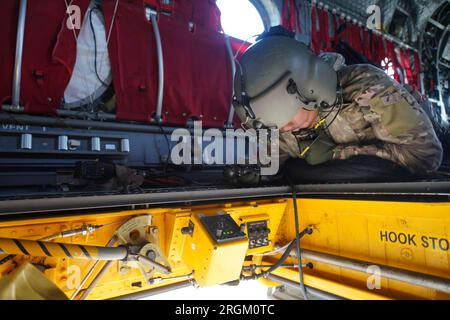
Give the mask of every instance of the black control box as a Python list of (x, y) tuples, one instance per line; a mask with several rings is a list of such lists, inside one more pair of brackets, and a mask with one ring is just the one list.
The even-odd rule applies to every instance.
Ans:
[(268, 227), (268, 222), (266, 221), (258, 221), (254, 222), (248, 222), (247, 225), (247, 229), (249, 241), (249, 249), (252, 249), (266, 246), (270, 244), (269, 238), (268, 237), (270, 233), (270, 229)]
[(232, 241), (245, 239), (246, 237), (245, 233), (242, 232), (240, 228), (237, 224), (232, 218), (229, 214), (220, 214), (212, 216), (206, 216), (200, 217), (200, 221), (202, 222), (212, 239), (218, 244)]

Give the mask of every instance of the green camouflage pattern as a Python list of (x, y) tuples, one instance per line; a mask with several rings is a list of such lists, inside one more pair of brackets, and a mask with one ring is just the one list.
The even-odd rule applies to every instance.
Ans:
[[(414, 173), (432, 173), (437, 171), (441, 164), (443, 155), (443, 149), (430, 120), (415, 97), (405, 88), (392, 79), (382, 70), (370, 65), (354, 65), (342, 68), (337, 74), (343, 90), (343, 97), (344, 105), (339, 115), (337, 110), (330, 113), (324, 110), (320, 116), (325, 116), (329, 127), (326, 131), (336, 145), (333, 152), (326, 152), (327, 159), (313, 154), (314, 158), (321, 158), (320, 164), (327, 160), (338, 159), (343, 160), (360, 155), (376, 156), (394, 162), (407, 168)], [(291, 133), (285, 133), (280, 135), (280, 154), (284, 157), (300, 157), (301, 151), (297, 141)], [(310, 153), (321, 152), (322, 148), (311, 148)]]
[[(334, 150), (333, 159), (346, 159), (359, 155), (371, 155), (392, 161), (405, 167), (414, 173), (431, 173), (437, 171), (441, 164), (443, 155), (442, 145), (437, 137), (430, 120), (415, 97), (405, 88), (392, 79), (382, 70), (370, 65), (354, 65), (342, 69), (338, 74), (343, 90), (343, 96), (345, 107), (329, 128), (329, 133), (338, 146)], [(328, 119), (332, 119), (331, 115)]]

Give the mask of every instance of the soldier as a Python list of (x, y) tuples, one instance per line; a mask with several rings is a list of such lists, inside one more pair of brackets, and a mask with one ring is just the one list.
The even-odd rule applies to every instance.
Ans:
[(250, 48), (240, 60), (236, 83), (235, 109), (244, 126), (256, 128), (277, 127), (281, 131), (280, 148), (281, 160), (287, 160), (286, 169), (289, 177), (297, 182), (328, 182), (348, 180), (357, 181), (375, 181), (411, 179), (420, 175), (435, 173), (441, 165), (443, 153), (442, 146), (427, 115), (411, 93), (392, 79), (383, 71), (371, 65), (357, 65), (345, 66), (343, 57), (339, 55), (328, 55), (318, 58), (305, 46), (290, 37), (280, 36), (267, 36)]

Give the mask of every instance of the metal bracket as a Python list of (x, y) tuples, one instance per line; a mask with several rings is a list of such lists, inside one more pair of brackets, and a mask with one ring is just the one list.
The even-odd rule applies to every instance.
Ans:
[(153, 275), (158, 272), (166, 275), (172, 273), (168, 260), (164, 255), (159, 245), (159, 229), (152, 226), (152, 215), (134, 217), (120, 227), (116, 232), (119, 243), (128, 246), (129, 254), (126, 260), (118, 262), (118, 269), (121, 274), (127, 274), (131, 268), (139, 269), (148, 284), (153, 284)]

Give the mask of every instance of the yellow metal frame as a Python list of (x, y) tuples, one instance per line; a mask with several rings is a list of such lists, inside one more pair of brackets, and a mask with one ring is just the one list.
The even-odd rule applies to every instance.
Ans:
[[(298, 199), (301, 229), (313, 224), (315, 232), (302, 238), (302, 247), (311, 250), (398, 268), (450, 279), (450, 255), (447, 245), (450, 229), (450, 203), (419, 203), (342, 200)], [(198, 281), (202, 285), (219, 284), (225, 278), (213, 275), (220, 271), (209, 261), (187, 258), (188, 235), (182, 235), (181, 229), (188, 226), (192, 217), (200, 213), (207, 215), (223, 211), (231, 215), (238, 224), (265, 219), (269, 220), (271, 246), (246, 251), (247, 260), (245, 264), (273, 263), (278, 256), (261, 257), (252, 255), (273, 250), (276, 244), (283, 245), (295, 239), (294, 214), (292, 200), (282, 198), (270, 200), (177, 208), (136, 210), (105, 213), (96, 213), (68, 216), (54, 216), (50, 218), (22, 219), (0, 222), (0, 238), (13, 238), (29, 240), (36, 240), (59, 232), (80, 228), (85, 224), (98, 225), (109, 225), (87, 236), (77, 236), (55, 240), (63, 243), (99, 246), (105, 246), (121, 222), (138, 215), (152, 215), (154, 226), (158, 228), (159, 243), (174, 273), (169, 276), (160, 274), (154, 275), (161, 278), (188, 275), (195, 269), (208, 268), (210, 276), (206, 282)], [(305, 271), (305, 285), (351, 299), (450, 299), (450, 296), (433, 290), (391, 280), (381, 279), (381, 289), (369, 290), (367, 284), (368, 274), (314, 262), (314, 269)], [(75, 290), (77, 282), (87, 274), (94, 262), (85, 260), (34, 256), (19, 256), (0, 266), (0, 277), (8, 274), (26, 261), (45, 266), (45, 275), (70, 297)], [(171, 284), (180, 280), (169, 280), (149, 286), (137, 269), (119, 270), (119, 263), (114, 264), (91, 293), (88, 299), (107, 299)], [(226, 257), (227, 263), (235, 268), (241, 268), (243, 263), (241, 254), (217, 256), (220, 260)], [(292, 281), (299, 281), (296, 269), (278, 269), (274, 274)], [(91, 282), (104, 263), (100, 262), (84, 287)], [(195, 245), (207, 250), (212, 244), (206, 241)], [(266, 280), (261, 280), (268, 286), (278, 285)], [(296, 262), (292, 259), (288, 263)]]
[(233, 281), (239, 279), (248, 247), (248, 242), (246, 239), (219, 244), (215, 243), (211, 238), (201, 222), (197, 214), (192, 214), (190, 221), (194, 225), (192, 235), (185, 238), (185, 245), (183, 249), (182, 261), (192, 268), (196, 280), (198, 285), (204, 287)]

